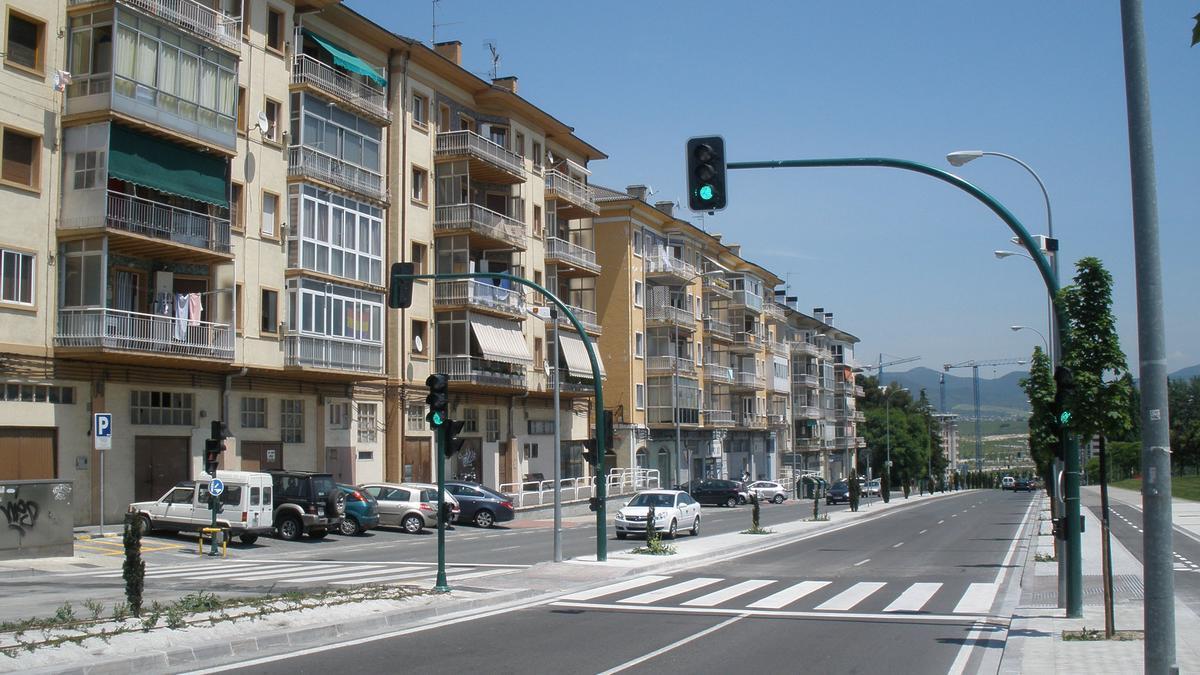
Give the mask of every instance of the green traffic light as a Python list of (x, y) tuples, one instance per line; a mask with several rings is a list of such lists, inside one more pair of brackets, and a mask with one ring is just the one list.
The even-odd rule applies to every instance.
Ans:
[(701, 186), (698, 192), (700, 198), (706, 201), (711, 200), (714, 196), (714, 190), (712, 185), (705, 184)]
[(432, 412), (431, 415), (431, 421), (434, 427), (439, 427), (444, 424), (445, 420), (440, 412)]
[(1063, 426), (1069, 424), (1071, 417), (1071, 413), (1068, 411), (1063, 411), (1060, 415), (1060, 422)]

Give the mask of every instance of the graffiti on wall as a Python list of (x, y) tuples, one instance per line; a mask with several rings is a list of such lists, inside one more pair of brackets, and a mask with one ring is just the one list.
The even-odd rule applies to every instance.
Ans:
[(5, 516), (9, 528), (17, 530), (23, 536), (36, 525), (40, 509), (38, 502), (31, 500), (17, 499), (0, 504), (0, 512)]

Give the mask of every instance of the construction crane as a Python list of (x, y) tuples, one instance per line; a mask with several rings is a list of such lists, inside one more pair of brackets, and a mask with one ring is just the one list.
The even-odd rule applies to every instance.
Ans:
[(885, 354), (880, 353), (879, 357), (879, 361), (877, 365), (865, 365), (861, 366), (862, 371), (876, 370), (879, 383), (882, 387), (884, 384), (883, 379), (885, 367), (907, 363), (919, 360), (920, 356), (895, 359), (884, 362), (884, 358)]
[[(1003, 359), (981, 360), (970, 360), (955, 364), (947, 363), (943, 365), (944, 372), (947, 372), (954, 368), (972, 367), (974, 408), (975, 413), (976, 459), (976, 471), (982, 471), (981, 403), (980, 398), (979, 367), (1010, 365), (1023, 365), (1027, 362), (1023, 359), (1005, 358)], [(943, 372), (941, 379), (941, 406), (945, 413), (945, 381)]]

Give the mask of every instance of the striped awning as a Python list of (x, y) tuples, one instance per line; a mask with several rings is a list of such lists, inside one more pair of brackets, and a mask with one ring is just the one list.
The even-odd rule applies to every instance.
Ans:
[[(574, 377), (593, 379), (593, 373), (590, 360), (583, 342), (578, 336), (560, 332), (559, 341), (569, 374)], [(606, 376), (602, 359), (597, 345), (592, 342), (602, 379)]]
[(481, 355), (490, 360), (526, 366), (531, 366), (533, 361), (519, 323), (485, 315), (472, 315), (470, 319), (471, 328)]

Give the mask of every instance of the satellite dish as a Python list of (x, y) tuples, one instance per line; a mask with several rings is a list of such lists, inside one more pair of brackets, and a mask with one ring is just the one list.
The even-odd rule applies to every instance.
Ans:
[(420, 336), (414, 336), (413, 341), (414, 351), (417, 353), (423, 353), (423, 342)]
[(264, 134), (268, 134), (270, 125), (268, 117), (264, 111), (259, 111), (257, 118), (256, 126), (259, 131)]

